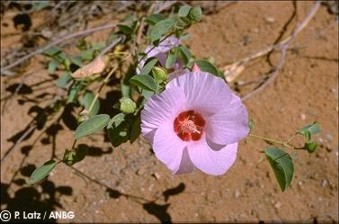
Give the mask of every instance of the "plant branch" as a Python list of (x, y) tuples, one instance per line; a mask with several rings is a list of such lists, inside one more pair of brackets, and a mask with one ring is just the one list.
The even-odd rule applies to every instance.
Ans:
[(90, 113), (94, 106), (96, 101), (98, 98), (102, 89), (108, 82), (110, 78), (114, 72), (117, 68), (116, 66), (112, 68), (112, 69), (106, 77), (104, 81), (100, 86), (91, 104), (89, 108), (88, 113)]
[(252, 137), (263, 140), (267, 141), (271, 143), (275, 143), (280, 145), (284, 145), (283, 146), (295, 149), (296, 149), (298, 148), (294, 146), (289, 144), (289, 141), (291, 140), (285, 141), (281, 141), (265, 137), (252, 134), (249, 134), (250, 137)]

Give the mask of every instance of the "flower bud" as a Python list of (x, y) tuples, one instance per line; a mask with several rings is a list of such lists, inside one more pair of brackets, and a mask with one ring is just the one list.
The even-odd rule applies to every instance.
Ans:
[(134, 101), (127, 97), (123, 97), (119, 100), (120, 104), (120, 109), (119, 107), (120, 111), (121, 111), (126, 114), (134, 113), (136, 108), (136, 103)]
[(313, 153), (316, 149), (318, 145), (316, 142), (307, 142), (309, 143), (305, 143), (304, 147), (309, 153)]
[(153, 66), (152, 72), (153, 76), (157, 83), (161, 83), (166, 80), (167, 80), (168, 76), (168, 75), (165, 69), (164, 69), (160, 67), (155, 66), (154, 68)]

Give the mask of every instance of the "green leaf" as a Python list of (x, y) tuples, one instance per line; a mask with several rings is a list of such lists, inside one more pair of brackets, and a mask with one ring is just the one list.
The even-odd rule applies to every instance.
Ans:
[[(79, 103), (83, 106), (84, 106), (86, 110), (89, 110), (91, 105), (92, 105), (93, 101), (95, 98), (95, 96), (91, 91), (87, 90), (86, 91), (84, 95), (80, 101)], [(98, 99), (96, 99), (92, 108), (89, 114), (91, 116), (96, 115), (99, 111), (100, 107), (100, 103)]]
[(305, 136), (306, 140), (309, 141), (311, 137), (312, 134), (316, 134), (320, 132), (320, 128), (317, 122), (313, 122), (313, 123), (302, 128), (298, 131), (298, 133), (304, 136)]
[(109, 122), (107, 126), (107, 128), (119, 127), (118, 126), (125, 120), (125, 115), (124, 113), (120, 113), (116, 115), (109, 121)]
[(190, 20), (184, 17), (177, 17), (176, 20), (175, 27), (174, 25), (176, 36), (182, 36), (182, 35), (184, 31), (184, 30), (188, 29), (191, 25), (192, 24)]
[(37, 183), (41, 181), (46, 177), (47, 177), (50, 172), (54, 169), (57, 164), (57, 162), (53, 160), (46, 161), (43, 165), (36, 169), (34, 171), (31, 175), (29, 181), (28, 179), (27, 184), (32, 185)]
[(309, 153), (313, 153), (316, 149), (318, 147), (318, 143), (316, 142), (308, 142), (306, 143), (305, 143), (304, 147)]
[(202, 16), (202, 11), (200, 7), (201, 6), (196, 6), (192, 8), (189, 13), (188, 17), (194, 22), (199, 22), (201, 20)]
[(39, 1), (35, 2), (32, 2), (32, 11), (39, 11), (43, 9), (48, 7), (49, 5), (50, 7), (50, 2), (46, 1)]
[(44, 55), (52, 57), (55, 55), (59, 54), (61, 51), (61, 49), (56, 47), (52, 47), (47, 49), (43, 52)]
[(273, 170), (280, 187), (282, 191), (285, 191), (289, 186), (292, 180), (294, 172), (294, 167), (293, 162), (289, 154), (276, 147), (269, 147), (265, 149), (265, 154)]
[(250, 132), (255, 128), (255, 124), (253, 120), (251, 119), (250, 118), (248, 125), (249, 123)]
[(72, 80), (72, 77), (68, 74), (70, 73), (65, 72), (67, 73), (65, 73), (61, 76), (60, 77), (56, 82), (56, 84), (58, 87), (66, 89), (67, 86), (70, 80)]
[(150, 34), (151, 42), (153, 42), (160, 39), (163, 35), (170, 31), (174, 26), (176, 22), (177, 21), (173, 18), (169, 18), (162, 20), (156, 23), (152, 28)]
[(182, 60), (182, 61), (186, 66), (192, 57), (192, 55), (189, 49), (186, 47), (182, 45), (178, 47), (180, 55), (180, 56)]
[(130, 143), (133, 143), (139, 136), (141, 132), (141, 119), (139, 114), (134, 120), (130, 131), (130, 135), (129, 137)]
[(81, 51), (80, 56), (82, 60), (86, 60), (91, 61), (94, 57), (94, 53), (93, 49), (89, 49)]
[(68, 165), (70, 166), (75, 164), (76, 163), (81, 161), (84, 159), (88, 152), (89, 148), (86, 144), (79, 144), (76, 148), (72, 150), (67, 150), (66, 148), (63, 158), (63, 162)]
[(208, 72), (217, 76), (219, 76), (219, 72), (218, 71), (214, 65), (208, 61), (204, 60), (197, 60), (195, 61), (194, 61), (202, 71)]
[(149, 24), (149, 25), (153, 25), (157, 23), (162, 20), (166, 19), (166, 16), (165, 16), (161, 14), (153, 14), (145, 18), (145, 22)]
[(89, 119), (80, 124), (75, 131), (75, 139), (77, 140), (83, 137), (94, 133), (106, 127), (110, 119), (110, 116), (106, 114), (100, 114), (89, 118)]
[(123, 97), (130, 97), (131, 95), (131, 86), (126, 84), (125, 85), (125, 80), (121, 79), (120, 83), (121, 87), (121, 93)]
[(84, 87), (84, 83), (80, 82), (82, 81), (78, 81), (74, 83), (69, 91), (68, 96), (67, 103), (71, 103), (75, 101), (76, 98), (77, 100), (78, 92)]
[(177, 57), (177, 52), (176, 48), (172, 48), (174, 49), (171, 49), (167, 56), (166, 63), (165, 62), (165, 67), (168, 69), (172, 67), (173, 67), (174, 63), (175, 64)]
[(307, 130), (306, 130), (302, 132), (302, 134), (305, 138), (306, 142), (309, 142), (311, 139), (311, 133)]
[(107, 135), (111, 142), (114, 147), (116, 147), (125, 142), (128, 140), (129, 136), (130, 122), (128, 122), (125, 116), (125, 114), (121, 113), (116, 115), (109, 121), (109, 123), (107, 126)]
[(91, 47), (91, 49), (95, 50), (99, 50), (100, 51), (101, 50), (106, 46), (105, 43), (101, 42), (95, 42), (97, 43), (93, 43)]
[(152, 58), (148, 59), (145, 63), (144, 67), (141, 70), (139, 75), (148, 75), (152, 69), (158, 61), (156, 58)]
[(142, 89), (141, 91), (141, 95), (146, 99), (148, 100), (150, 97), (154, 95), (154, 91), (153, 91), (146, 89)]
[(121, 32), (122, 33), (126, 35), (131, 35), (134, 31), (134, 29), (126, 25), (120, 24), (117, 25)]
[(307, 143), (308, 142), (311, 140), (311, 136), (312, 134), (316, 134), (320, 132), (320, 130), (319, 125), (315, 122), (313, 122), (313, 123), (304, 127), (300, 129), (297, 133), (304, 136)]
[(187, 5), (183, 5), (182, 8), (181, 6), (178, 12), (178, 16), (182, 17), (186, 17), (189, 13), (191, 9), (191, 6)]
[(65, 58), (62, 62), (65, 67), (66, 70), (69, 71), (70, 71), (70, 67), (71, 63), (70, 59), (66, 58)]
[(154, 92), (158, 91), (157, 90), (157, 85), (155, 81), (151, 76), (147, 75), (134, 75), (129, 81), (130, 83), (140, 87), (143, 88), (150, 90)]
[(82, 56), (76, 55), (78, 56), (71, 57), (70, 60), (71, 62), (79, 67), (82, 67), (83, 65), (83, 61), (81, 57)]
[(48, 73), (50, 74), (54, 74), (56, 70), (60, 63), (59, 62), (55, 60), (51, 60), (48, 64)]

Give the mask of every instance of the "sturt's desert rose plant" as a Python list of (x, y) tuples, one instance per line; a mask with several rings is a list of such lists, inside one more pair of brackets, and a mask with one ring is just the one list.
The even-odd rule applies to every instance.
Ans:
[[(228, 72), (219, 70), (210, 59), (199, 59), (192, 54), (189, 48), (179, 41), (188, 36), (187, 29), (202, 19), (202, 9), (198, 6), (192, 6), (180, 1), (170, 10), (161, 13), (155, 10), (160, 1), (143, 1), (148, 11), (144, 13), (135, 12), (126, 16), (120, 24), (115, 24), (106, 44), (90, 43), (83, 39), (77, 46), (79, 54), (71, 55), (56, 47), (45, 49), (43, 54), (51, 59), (47, 64), (48, 72), (54, 76), (57, 70), (61, 75), (56, 83), (63, 93), (45, 111), (53, 111), (49, 115), (58, 113), (63, 107), (81, 111), (76, 117), (77, 127), (74, 132), (74, 141), (65, 150), (62, 158), (57, 157), (53, 152), (53, 157), (33, 171), (27, 183), (31, 185), (40, 183), (57, 165), (62, 163), (71, 166), (82, 161), (86, 156), (90, 147), (85, 144), (79, 144), (78, 140), (103, 130), (114, 148), (126, 142), (134, 143), (141, 133), (150, 143), (157, 158), (175, 174), (188, 173), (196, 169), (210, 175), (223, 175), (234, 163), (237, 156), (238, 142), (246, 137), (258, 138), (270, 144), (262, 152), (271, 166), (282, 192), (290, 186), (294, 173), (293, 156), (296, 150), (305, 150), (312, 154), (319, 145), (311, 136), (320, 132), (319, 125), (315, 122), (297, 130), (286, 140), (273, 139), (253, 133), (255, 123), (249, 120), (247, 110), (239, 97), (233, 93), (226, 82), (229, 72), (235, 74), (244, 69), (243, 60), (226, 66), (230, 68)], [(103, 87), (111, 88), (116, 79), (120, 79), (115, 89), (121, 89), (121, 99), (100, 100)], [(275, 45), (267, 54), (277, 50), (285, 52), (293, 38), (291, 36)], [(110, 114), (103, 113), (103, 102), (112, 104)], [(304, 138), (303, 145), (294, 145), (292, 140), (298, 136)], [(313, 15), (321, 2), (316, 2), (310, 11)], [(302, 24), (295, 29), (293, 36), (302, 29)], [(249, 94), (255, 93), (263, 83), (262, 83)], [(78, 65), (78, 70), (72, 71)], [(274, 76), (272, 72), (268, 79)]]

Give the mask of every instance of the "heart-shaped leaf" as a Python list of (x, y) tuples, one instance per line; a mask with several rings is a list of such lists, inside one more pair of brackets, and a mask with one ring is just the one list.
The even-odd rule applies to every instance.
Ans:
[(131, 83), (139, 87), (147, 89), (152, 91), (155, 92), (157, 91), (157, 85), (154, 79), (149, 75), (135, 75), (128, 81)]
[(183, 5), (182, 8), (181, 6), (178, 12), (178, 16), (182, 17), (186, 17), (190, 11), (191, 10), (191, 6), (187, 5)]
[(214, 65), (208, 61), (204, 60), (197, 60), (193, 62), (196, 63), (200, 69), (200, 70), (211, 73), (211, 74), (221, 77), (218, 71)]
[(320, 132), (320, 130), (319, 125), (315, 122), (313, 122), (313, 123), (302, 128), (298, 131), (298, 134), (300, 134), (304, 136), (307, 142), (309, 142), (311, 140), (311, 136), (312, 134), (316, 134)]
[[(87, 90), (83, 96), (84, 97), (80, 100), (80, 104), (86, 108), (87, 110), (91, 109), (91, 110), (89, 114), (90, 116), (95, 115), (99, 112), (100, 107), (100, 103), (98, 99), (95, 100), (94, 105), (92, 106), (93, 101), (95, 99), (95, 95), (90, 91)], [(90, 108), (91, 106), (93, 107), (92, 108)]]
[(158, 61), (156, 58), (151, 58), (147, 60), (146, 63), (142, 69), (141, 68), (140, 75), (148, 75), (154, 66)]
[(100, 114), (91, 117), (87, 120), (80, 124), (75, 131), (75, 139), (77, 139), (77, 140), (83, 137), (94, 133), (106, 127), (110, 119), (110, 116), (106, 114)]
[(46, 162), (41, 166), (39, 167), (31, 174), (29, 181), (28, 179), (27, 184), (32, 185), (37, 183), (41, 181), (46, 177), (47, 177), (50, 172), (54, 169), (57, 164), (57, 162), (53, 160), (50, 160)]
[(168, 18), (163, 20), (162, 20), (156, 23), (153, 27), (150, 33), (151, 41), (153, 42), (160, 39), (162, 35), (163, 35), (171, 30), (174, 26), (176, 22), (177, 21), (173, 18)]
[(274, 147), (269, 147), (265, 149), (265, 154), (273, 170), (280, 187), (282, 191), (286, 190), (290, 184), (292, 180), (294, 172), (294, 167), (293, 162), (289, 154), (278, 148)]

